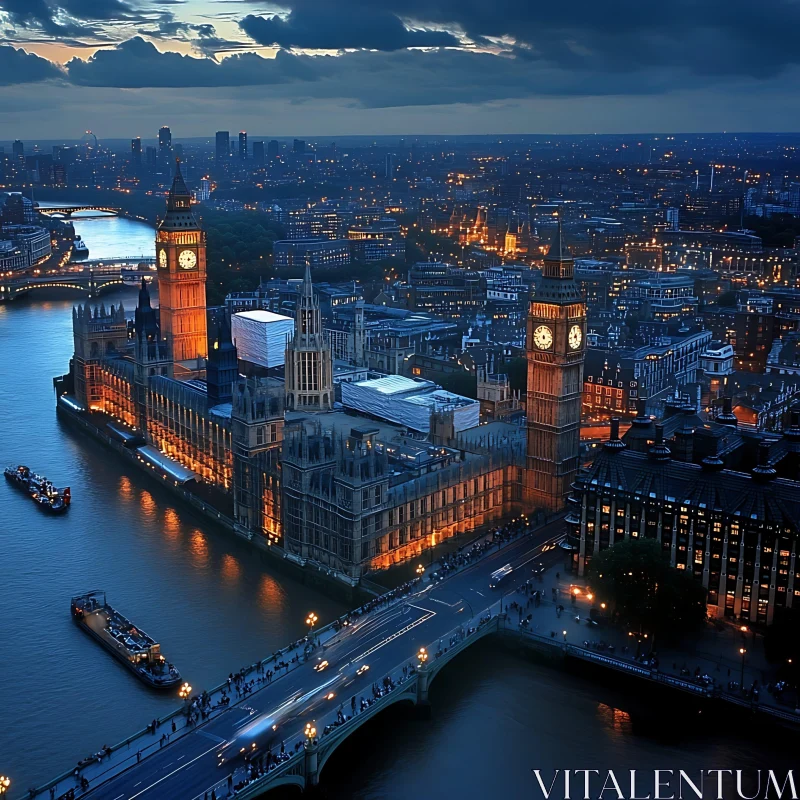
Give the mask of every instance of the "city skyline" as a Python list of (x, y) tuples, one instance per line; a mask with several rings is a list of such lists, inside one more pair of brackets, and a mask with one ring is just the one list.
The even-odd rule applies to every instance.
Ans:
[(422, 134), (666, 132), (792, 130), (800, 126), (800, 103), (794, 94), (799, 59), (792, 44), (800, 27), (800, 11), (795, 3), (767, 2), (756, 20), (743, 4), (707, 3), (699, 10), (689, 3), (672, 4), (667, 15), (656, 7), (631, 9), (620, 0), (600, 14), (588, 4), (532, 8), (518, 0), (506, 0), (493, 10), (441, 0), (428, 4), (392, 1), (378, 10), (359, 0), (340, 0), (334, 5), (313, 0), (288, 0), (280, 5), (196, 0), (163, 4), (134, 0), (100, 4), (83, 0), (0, 0), (0, 19), (7, 43), (0, 45), (0, 95), (8, 112), (0, 124), (0, 138), (77, 136), (88, 127), (107, 140), (169, 123), (180, 136), (203, 136), (212, 127), (269, 128), (271, 135)]

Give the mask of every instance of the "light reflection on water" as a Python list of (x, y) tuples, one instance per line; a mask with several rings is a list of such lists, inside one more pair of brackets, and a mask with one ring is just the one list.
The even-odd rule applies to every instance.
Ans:
[[(312, 604), (324, 623), (345, 611), (345, 607), (280, 574), (273, 575), (253, 550), (188, 511), (157, 483), (56, 416), (52, 378), (67, 371), (72, 351), (72, 305), (87, 298), (72, 294), (64, 299), (15, 301), (0, 307), (0, 432), (4, 460), (27, 465), (72, 488), (73, 502), (68, 514), (54, 518), (38, 513), (31, 502), (4, 481), (0, 482), (1, 546), (0, 602), (5, 609), (30, 609), (34, 614), (0, 613), (0, 650), (14, 653), (13, 663), (0, 658), (0, 705), (4, 719), (0, 772), (12, 775), (15, 796), (72, 766), (88, 753), (120, 740), (173, 707), (173, 699), (151, 692), (70, 622), (69, 600), (74, 594), (96, 588), (105, 589), (112, 604), (161, 643), (164, 653), (197, 689), (217, 684), (224, 676), (298, 638), (304, 632), (303, 613)], [(81, 222), (93, 256), (112, 257), (143, 236), (152, 244), (152, 229), (137, 222), (116, 220), (117, 251), (98, 252), (99, 231), (95, 221)], [(271, 608), (252, 600), (260, 591), (265, 574), (281, 588)], [(137, 294), (134, 289), (102, 296), (105, 306), (122, 301), (131, 314)], [(25, 681), (23, 692), (15, 669), (37, 678)]]

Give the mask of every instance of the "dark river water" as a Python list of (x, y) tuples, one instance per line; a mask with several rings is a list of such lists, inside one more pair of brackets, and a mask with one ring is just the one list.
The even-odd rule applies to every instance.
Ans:
[[(151, 693), (71, 623), (68, 605), (72, 594), (94, 588), (106, 589), (111, 602), (156, 638), (193, 687), (202, 689), (303, 634), (305, 614), (313, 609), (324, 623), (345, 610), (341, 605), (269, 569), (251, 551), (187, 512), (159, 487), (56, 419), (51, 378), (66, 371), (72, 350), (71, 307), (76, 298), (42, 300), (36, 297), (0, 307), (0, 446), (5, 462), (26, 464), (73, 490), (74, 505), (63, 519), (43, 516), (26, 497), (0, 481), (0, 600), (0, 774), (13, 778), (12, 798), (73, 766), (80, 757), (120, 740), (172, 707), (176, 700)], [(695, 709), (554, 669), (488, 644), (477, 647), (443, 673), (432, 689), (433, 719), (420, 721), (401, 711), (381, 719), (342, 748), (323, 773), (328, 796), (339, 798), (541, 798), (530, 769), (578, 768), (786, 768), (788, 740), (752, 729), (747, 717), (706, 720)], [(122, 218), (76, 222), (94, 257), (152, 254), (152, 229)], [(102, 298), (133, 309), (135, 291)]]

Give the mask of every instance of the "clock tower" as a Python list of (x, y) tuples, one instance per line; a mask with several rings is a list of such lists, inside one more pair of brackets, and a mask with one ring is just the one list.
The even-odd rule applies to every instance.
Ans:
[(530, 303), (527, 325), (527, 453), (525, 479), (526, 502), (530, 507), (555, 511), (563, 508), (578, 469), (584, 357), (586, 306), (574, 278), (574, 262), (564, 244), (560, 217), (557, 234), (544, 261), (541, 282)]
[(166, 214), (158, 225), (156, 243), (161, 334), (170, 345), (173, 361), (179, 362), (194, 360), (207, 357), (206, 283), (206, 238), (192, 212), (191, 197), (181, 173), (179, 160), (177, 161), (174, 179), (168, 197)]

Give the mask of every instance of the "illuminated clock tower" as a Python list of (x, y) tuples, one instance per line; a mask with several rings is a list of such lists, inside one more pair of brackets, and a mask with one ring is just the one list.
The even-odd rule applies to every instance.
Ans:
[(173, 361), (178, 362), (207, 357), (206, 284), (206, 238), (192, 211), (190, 194), (183, 179), (178, 160), (172, 186), (168, 196), (167, 211), (157, 228), (156, 245), (161, 333), (170, 345)]
[(544, 261), (541, 282), (530, 303), (527, 325), (527, 430), (526, 501), (530, 507), (556, 511), (563, 507), (578, 468), (584, 356), (585, 352), (585, 304), (574, 278), (574, 263), (564, 244), (560, 218), (557, 234)]

